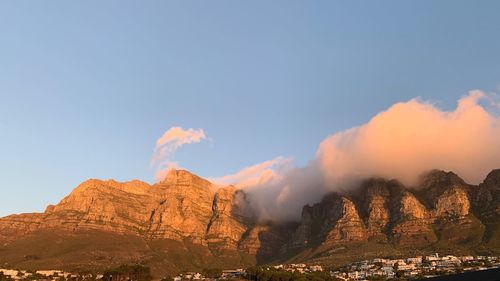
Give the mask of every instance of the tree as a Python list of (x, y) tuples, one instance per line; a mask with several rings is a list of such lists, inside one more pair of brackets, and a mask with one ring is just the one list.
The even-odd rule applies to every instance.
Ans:
[(127, 280), (136, 281), (150, 281), (153, 279), (150, 272), (150, 268), (145, 266), (139, 265), (123, 265), (119, 267), (105, 271), (103, 275), (104, 275), (103, 279), (107, 281), (123, 281)]
[(8, 281), (12, 280), (10, 276), (4, 275), (4, 274), (1, 270), (0, 272), (0, 281)]
[(161, 281), (173, 281), (174, 279), (170, 276), (166, 276), (162, 278)]
[(203, 269), (202, 272), (205, 277), (214, 278), (219, 278), (222, 274), (222, 269), (218, 268), (209, 268), (207, 269)]
[(47, 279), (46, 276), (42, 275), (38, 273), (33, 273), (35, 274), (32, 274), (24, 278), (24, 280), (42, 280)]

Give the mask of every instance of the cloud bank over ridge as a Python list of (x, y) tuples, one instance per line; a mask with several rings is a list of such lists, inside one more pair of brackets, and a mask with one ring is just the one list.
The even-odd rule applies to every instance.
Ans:
[(419, 176), (424, 172), (434, 169), (454, 171), (468, 182), (478, 184), (492, 169), (500, 167), (500, 118), (479, 102), (484, 101), (493, 107), (497, 105), (482, 91), (475, 90), (460, 99), (454, 111), (443, 111), (431, 103), (418, 99), (397, 103), (375, 116), (363, 125), (339, 132), (329, 136), (321, 142), (314, 158), (306, 167), (297, 168), (277, 169), (272, 165), (278, 158), (247, 168), (234, 175), (226, 176), (218, 179), (238, 179), (249, 170), (260, 171), (260, 179), (255, 172), (251, 181), (244, 179), (238, 184), (246, 190), (261, 219), (286, 220), (293, 220), (299, 217), (303, 205), (319, 201), (324, 194), (330, 191), (346, 191), (360, 180), (371, 177), (395, 178), (410, 186), (415, 185)]

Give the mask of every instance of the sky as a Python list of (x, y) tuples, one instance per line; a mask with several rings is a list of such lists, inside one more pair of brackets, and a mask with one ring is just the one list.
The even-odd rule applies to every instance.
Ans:
[(1, 1), (0, 10), (0, 216), (13, 213), (43, 211), (47, 204), (55, 204), (80, 183), (89, 178), (126, 180), (139, 179), (153, 183), (157, 169), (153, 155), (166, 144), (159, 141), (169, 129), (178, 127), (198, 133), (198, 137), (176, 148), (169, 160), (203, 177), (215, 178), (233, 174), (246, 167), (274, 159), (292, 159), (298, 165), (306, 165), (314, 156), (320, 143), (329, 135), (366, 123), (376, 114), (399, 102), (406, 102), (416, 97), (435, 103), (441, 110), (454, 110), (460, 98), (476, 88), (488, 93), (500, 93), (500, 26), (499, 1), (148, 1)]

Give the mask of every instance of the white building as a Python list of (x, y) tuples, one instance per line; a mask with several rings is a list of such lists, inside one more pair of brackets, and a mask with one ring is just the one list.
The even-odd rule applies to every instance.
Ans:
[(414, 270), (416, 268), (415, 264), (398, 264), (398, 265), (397, 269), (400, 270), (406, 271), (410, 270)]
[(318, 265), (313, 265), (309, 267), (310, 270), (314, 272), (319, 271), (323, 271), (323, 270), (322, 266)]

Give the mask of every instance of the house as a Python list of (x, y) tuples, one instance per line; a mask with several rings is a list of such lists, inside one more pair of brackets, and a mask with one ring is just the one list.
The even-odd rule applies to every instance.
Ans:
[(222, 272), (222, 276), (221, 276), (223, 279), (234, 278), (240, 277), (244, 275), (245, 274), (245, 270), (243, 269), (236, 269), (232, 270), (223, 270)]
[(415, 276), (419, 274), (420, 273), (416, 270), (412, 270), (412, 271), (405, 272), (405, 276)]
[(273, 266), (275, 269), (283, 269), (283, 264), (281, 264)]
[(463, 256), (460, 258), (462, 262), (470, 261), (474, 260), (474, 257), (472, 256)]
[(323, 270), (322, 266), (318, 265), (313, 265), (309, 267), (312, 272), (320, 271), (324, 271)]
[(421, 257), (407, 258), (406, 261), (407, 263), (418, 264), (422, 263), (422, 257), (420, 256)]

